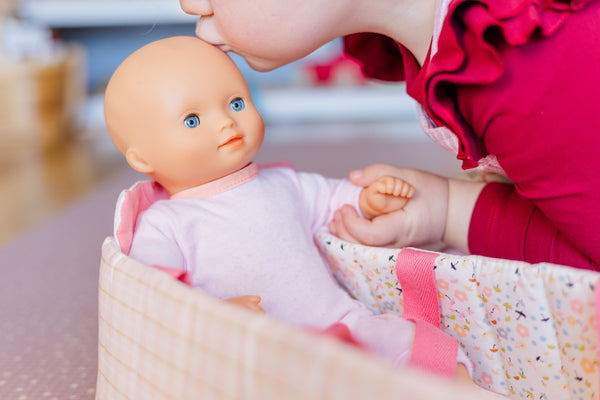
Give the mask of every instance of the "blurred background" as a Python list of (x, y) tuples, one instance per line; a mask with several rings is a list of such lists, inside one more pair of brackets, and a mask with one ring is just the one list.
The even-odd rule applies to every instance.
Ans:
[[(104, 125), (102, 106), (105, 84), (114, 70), (129, 53), (151, 41), (171, 35), (193, 35), (196, 18), (182, 13), (177, 0), (0, 0), (0, 244), (31, 228), (127, 168), (110, 141)], [(415, 104), (406, 95), (402, 84), (383, 84), (366, 81), (357, 64), (343, 55), (341, 41), (334, 41), (302, 60), (269, 73), (259, 73), (250, 69), (243, 60), (232, 56), (246, 77), (256, 102), (267, 123), (266, 141), (258, 161), (290, 160), (301, 170), (311, 170), (338, 177), (345, 177), (350, 169), (376, 162), (388, 162), (425, 169), (447, 175), (460, 171), (457, 162), (423, 135), (417, 121)]]

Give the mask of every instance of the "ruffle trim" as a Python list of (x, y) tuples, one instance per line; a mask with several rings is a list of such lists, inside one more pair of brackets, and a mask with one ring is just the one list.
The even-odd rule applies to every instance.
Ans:
[(464, 121), (455, 104), (455, 89), (456, 85), (475, 84), (489, 84), (500, 77), (504, 69), (501, 57), (496, 46), (497, 43), (507, 43), (515, 46), (524, 44), (534, 38), (550, 36), (562, 26), (570, 14), (582, 8), (594, 0), (505, 0), (499, 1), (481, 0), (479, 1), (452, 1), (449, 6), (448, 17), (444, 20), (438, 44), (439, 51), (433, 55), (426, 68), (427, 92), (425, 108), (436, 124), (448, 126), (458, 137), (459, 145), (457, 157), (463, 161), (463, 168), (471, 168), (477, 166), (479, 160), (488, 155), (482, 140), (474, 134), (471, 127)]
[(344, 45), (346, 53), (361, 63), (361, 67), (366, 76), (385, 81), (401, 81), (405, 80), (405, 72), (402, 53), (397, 43), (392, 39), (386, 36), (374, 33), (359, 33), (349, 35), (344, 37)]

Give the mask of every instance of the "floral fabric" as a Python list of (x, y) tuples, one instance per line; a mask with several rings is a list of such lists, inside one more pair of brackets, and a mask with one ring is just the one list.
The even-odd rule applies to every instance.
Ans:
[[(598, 397), (599, 390), (598, 349), (598, 334), (596, 324), (595, 287), (600, 276), (597, 272), (583, 271), (551, 264), (533, 264), (475, 256), (459, 256), (439, 253), (431, 267), (435, 273), (442, 329), (457, 339), (461, 348), (474, 363), (474, 381), (481, 386), (514, 399), (593, 399)], [(395, 271), (398, 249), (374, 248), (348, 243), (322, 232), (318, 235), (317, 242), (340, 284), (375, 312), (402, 314), (404, 301)]]

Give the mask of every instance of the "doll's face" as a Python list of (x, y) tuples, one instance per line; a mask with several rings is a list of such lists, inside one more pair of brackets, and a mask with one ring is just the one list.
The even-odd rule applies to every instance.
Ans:
[(154, 43), (131, 56), (117, 71), (108, 86), (105, 101), (105, 113), (111, 134), (133, 168), (148, 175), (160, 183), (172, 194), (225, 176), (242, 168), (252, 161), (262, 143), (264, 132), (263, 121), (251, 98), (246, 82), (236, 66), (226, 54), (196, 38), (187, 37), (165, 39)]
[(306, 56), (324, 44), (344, 34), (339, 28), (346, 10), (341, 8), (342, 1), (325, 0), (180, 0), (181, 7), (186, 13), (201, 16), (196, 31), (198, 37), (226, 51), (232, 51), (245, 58), (251, 67), (260, 71), (268, 71)]

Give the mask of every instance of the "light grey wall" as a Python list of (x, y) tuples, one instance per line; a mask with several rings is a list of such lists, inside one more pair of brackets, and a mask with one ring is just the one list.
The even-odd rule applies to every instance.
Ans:
[[(103, 87), (119, 64), (132, 52), (150, 42), (166, 37), (178, 35), (194, 35), (194, 24), (154, 24), (149, 25), (97, 27), (75, 28), (65, 28), (55, 29), (58, 36), (69, 42), (78, 42), (86, 49), (88, 61), (87, 73), (88, 79), (88, 88), (92, 91), (102, 91)], [(294, 79), (298, 68), (297, 64), (289, 65), (267, 73), (259, 73), (248, 67), (244, 60), (235, 55), (231, 55), (241, 69), (251, 88), (256, 88), (266, 84), (284, 84)]]

